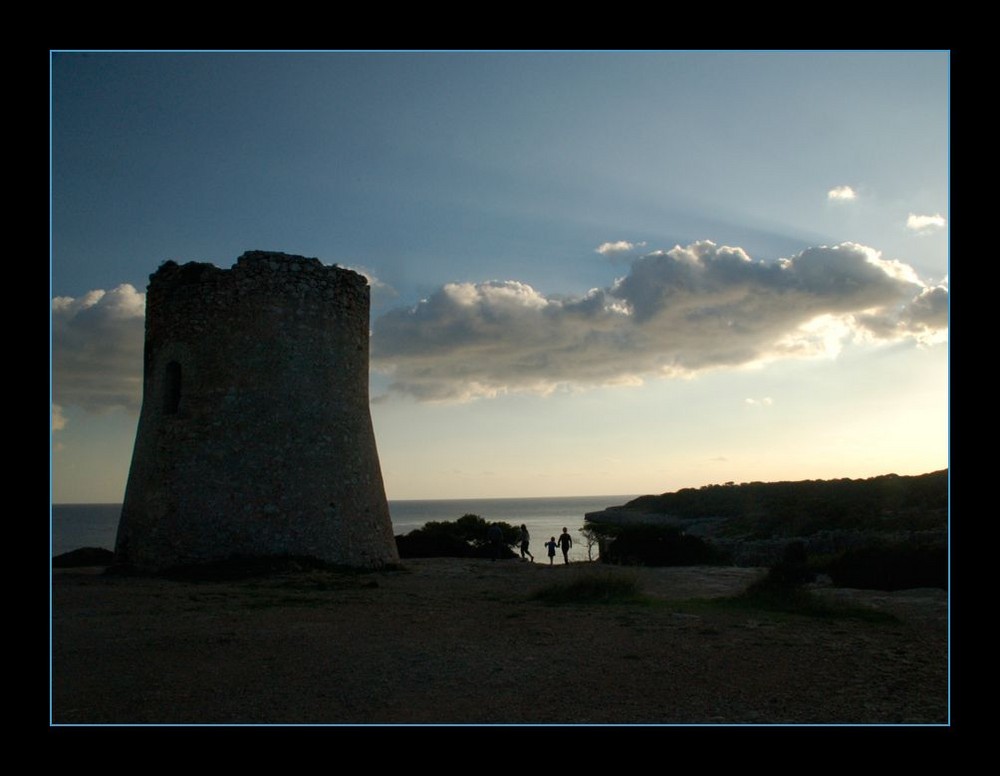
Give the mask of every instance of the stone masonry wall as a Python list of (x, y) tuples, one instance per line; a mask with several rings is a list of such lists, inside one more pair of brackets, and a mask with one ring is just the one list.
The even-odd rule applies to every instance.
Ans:
[(143, 402), (116, 546), (116, 562), (151, 571), (238, 556), (305, 555), (348, 566), (375, 567), (398, 560), (370, 416), (368, 387), (369, 287), (359, 274), (300, 256), (255, 251), (244, 254), (228, 271), (209, 264), (167, 262), (151, 275), (147, 295)]

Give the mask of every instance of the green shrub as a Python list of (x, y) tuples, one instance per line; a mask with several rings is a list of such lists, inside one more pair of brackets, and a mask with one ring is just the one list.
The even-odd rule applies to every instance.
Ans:
[(770, 568), (766, 576), (754, 584), (761, 589), (772, 589), (776, 590), (796, 588), (804, 584), (815, 580), (816, 574), (808, 562), (807, 552), (805, 543), (801, 541), (793, 541), (785, 547), (780, 561)]
[(601, 526), (605, 541), (601, 557), (602, 562), (623, 565), (667, 566), (704, 565), (708, 564), (725, 565), (729, 558), (720, 550), (699, 537), (686, 534), (677, 527), (646, 524), (624, 526)]
[[(399, 535), (395, 537), (400, 558), (442, 557), (492, 557), (492, 549), (489, 544), (488, 531), (490, 523), (478, 515), (467, 514), (455, 521), (430, 521), (422, 527), (404, 535)], [(509, 549), (519, 540), (519, 530), (505, 522), (500, 522), (505, 544), (501, 549), (501, 557), (507, 558), (514, 557), (514, 553)]]
[(946, 547), (938, 545), (922, 546), (913, 546), (901, 544), (861, 547), (846, 551), (829, 563), (828, 572), (835, 586), (889, 591), (921, 587), (935, 587), (948, 589), (948, 560)]
[(750, 585), (744, 593), (734, 597), (714, 599), (712, 603), (721, 607), (745, 610), (760, 611), (830, 619), (855, 619), (873, 622), (893, 622), (897, 619), (889, 613), (866, 607), (824, 600), (811, 591), (799, 586), (779, 586), (769, 583), (766, 578)]

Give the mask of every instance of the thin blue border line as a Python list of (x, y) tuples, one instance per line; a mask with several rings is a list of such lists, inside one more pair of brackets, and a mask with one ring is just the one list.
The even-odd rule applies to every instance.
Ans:
[(53, 633), (54, 627), (52, 563), (53, 545), (53, 517), (52, 513), (53, 493), (53, 452), (54, 430), (53, 426), (52, 355), (53, 350), (52, 313), (52, 275), (53, 229), (52, 225), (53, 197), (53, 56), (50, 51), (49, 66), (49, 245), (49, 280), (48, 293), (49, 315), (49, 409), (50, 431), (49, 466), (49, 492), (50, 496), (49, 517), (49, 546), (48, 551), (49, 573), (48, 578), (49, 588), (49, 723), (53, 724), (54, 707), (53, 686)]
[(951, 201), (951, 174), (950, 143), (952, 134), (951, 129), (951, 85), (950, 52), (946, 65), (948, 73), (948, 135), (946, 144), (948, 179), (947, 201), (948, 201), (947, 273), (948, 283), (948, 456), (948, 528), (947, 533), (948, 555), (947, 628), (947, 721), (951, 724), (952, 696), (952, 608), (951, 604), (952, 586), (951, 484), (952, 469), (951, 452), (951, 291), (951, 218), (952, 214)]

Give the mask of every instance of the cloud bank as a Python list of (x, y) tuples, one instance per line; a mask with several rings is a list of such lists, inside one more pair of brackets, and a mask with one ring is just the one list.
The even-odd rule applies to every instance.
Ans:
[(946, 225), (946, 219), (939, 214), (931, 215), (918, 215), (910, 213), (907, 220), (906, 225), (909, 229), (920, 232), (924, 232), (944, 228)]
[(873, 248), (851, 243), (810, 249), (776, 262), (753, 261), (742, 249), (704, 241), (666, 251), (655, 251), (634, 260), (629, 273), (609, 286), (576, 298), (546, 296), (518, 281), (447, 284), (412, 308), (392, 310), (375, 320), (372, 343), (373, 367), (390, 375), (390, 390), (424, 400), (465, 400), (519, 391), (545, 394), (566, 387), (641, 383), (645, 378), (690, 376), (705, 370), (736, 367), (782, 358), (832, 356), (848, 341), (931, 341), (947, 327), (947, 287), (927, 288), (908, 264), (885, 260)]
[(72, 404), (94, 412), (117, 407), (137, 410), (141, 401), (145, 296), (131, 285), (123, 284), (109, 291), (95, 290), (79, 298), (57, 297), (52, 300), (52, 380), (54, 429), (63, 408)]
[(842, 185), (830, 189), (827, 193), (828, 200), (839, 201), (850, 201), (856, 199), (856, 193), (850, 186)]
[[(882, 259), (877, 250), (853, 243), (811, 249), (777, 262), (754, 261), (741, 249), (705, 241), (633, 258), (626, 276), (577, 298), (544, 294), (515, 280), (446, 284), (414, 307), (393, 309), (373, 321), (372, 367), (390, 376), (390, 392), (427, 400), (466, 400), (515, 392), (547, 394), (557, 390), (608, 385), (638, 385), (648, 378), (693, 376), (705, 370), (740, 367), (782, 358), (833, 357), (849, 342), (942, 341), (947, 333), (949, 293), (946, 284), (928, 286), (904, 263)], [(137, 411), (141, 400), (145, 296), (128, 284), (107, 291), (97, 290), (79, 298), (59, 297), (52, 300), (53, 426), (56, 431), (66, 422), (62, 409), (74, 405), (95, 412), (118, 406)]]

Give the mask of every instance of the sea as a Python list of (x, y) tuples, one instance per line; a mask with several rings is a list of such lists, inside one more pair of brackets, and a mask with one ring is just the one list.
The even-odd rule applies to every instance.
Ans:
[[(530, 550), (538, 562), (547, 562), (544, 543), (567, 528), (574, 541), (569, 554), (570, 561), (588, 560), (587, 544), (579, 531), (584, 525), (584, 514), (625, 503), (638, 495), (621, 495), (527, 498), (422, 500), (389, 500), (389, 509), (395, 535), (406, 534), (430, 521), (456, 520), (467, 514), (475, 514), (489, 521), (502, 521), (518, 526), (525, 523), (531, 537)], [(95, 547), (113, 550), (122, 504), (56, 504), (51, 506), (50, 536), (52, 557), (82, 547)], [(596, 547), (591, 550), (596, 558)]]

